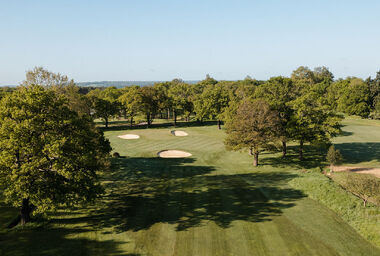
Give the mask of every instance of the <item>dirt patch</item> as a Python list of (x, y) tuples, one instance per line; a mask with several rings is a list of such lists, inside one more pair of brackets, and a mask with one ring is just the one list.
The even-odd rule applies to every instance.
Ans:
[(336, 166), (332, 168), (334, 172), (342, 172), (346, 171), (353, 172), (357, 173), (370, 174), (376, 177), (380, 178), (380, 168), (376, 168), (360, 167), (339, 166)]
[(192, 154), (187, 152), (176, 150), (165, 150), (158, 152), (157, 155), (162, 158), (181, 158), (188, 157), (192, 156)]
[(118, 137), (122, 139), (139, 139), (140, 137), (139, 135), (131, 134), (127, 134), (123, 135), (119, 135)]
[(188, 136), (188, 133), (187, 133), (183, 131), (178, 131), (174, 130), (170, 132), (172, 133), (171, 134), (175, 136)]

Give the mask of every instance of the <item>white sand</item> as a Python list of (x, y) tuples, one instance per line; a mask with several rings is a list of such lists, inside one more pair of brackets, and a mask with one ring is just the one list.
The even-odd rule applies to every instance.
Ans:
[(140, 137), (139, 135), (131, 134), (127, 134), (123, 135), (119, 135), (118, 137), (122, 139), (139, 139)]
[(333, 166), (333, 171), (336, 172), (348, 171), (357, 173), (370, 174), (375, 176), (376, 177), (380, 178), (380, 168), (376, 168), (358, 167), (357, 167), (339, 166), (335, 166), (334, 168)]
[(177, 131), (175, 130), (170, 132), (175, 136), (188, 136), (188, 133), (187, 133), (183, 131)]
[(164, 158), (181, 158), (188, 157), (192, 156), (192, 154), (187, 152), (176, 150), (164, 150), (157, 153), (159, 157)]

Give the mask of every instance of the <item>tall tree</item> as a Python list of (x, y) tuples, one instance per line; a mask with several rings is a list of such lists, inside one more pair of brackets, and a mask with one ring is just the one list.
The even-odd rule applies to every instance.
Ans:
[(47, 90), (40, 86), (32, 85), (27, 87), (21, 87), (11, 94), (2, 99), (0, 103), (0, 187), (7, 202), (20, 208), (20, 222), (23, 224), (29, 221), (32, 210), (36, 212), (43, 212), (58, 206), (70, 205), (93, 200), (101, 191), (101, 187), (98, 181), (97, 173), (106, 169), (108, 165), (108, 155), (111, 149), (109, 143), (95, 127), (92, 121), (84, 116), (80, 116), (66, 106), (66, 100), (51, 90)]
[(332, 72), (330, 72), (328, 68), (323, 66), (322, 67), (318, 67), (314, 68), (313, 75), (314, 79), (314, 83), (318, 83), (325, 82), (332, 83), (334, 79), (334, 76)]
[(159, 109), (159, 98), (157, 95), (157, 89), (151, 86), (144, 86), (146, 87), (141, 87), (140, 91), (141, 95), (141, 111), (145, 114), (147, 122), (147, 123), (148, 128), (151, 124), (156, 114)]
[(90, 106), (87, 99), (79, 93), (80, 89), (77, 85), (75, 85), (74, 81), (66, 76), (59, 73), (55, 73), (47, 70), (42, 67), (36, 67), (32, 70), (28, 70), (26, 74), (26, 79), (21, 83), (25, 86), (34, 85), (39, 85), (45, 88), (49, 88), (60, 94), (64, 96), (68, 99), (66, 103), (69, 107), (71, 109), (77, 112), (82, 115), (86, 115), (90, 114)]
[(380, 102), (380, 71), (378, 71), (375, 78), (373, 79), (371, 79), (371, 77), (366, 80), (367, 85), (368, 83), (369, 93), (369, 102), (370, 106), (372, 109), (375, 108), (376, 104), (379, 104)]
[[(154, 87), (157, 92), (157, 95), (156, 95), (158, 103), (158, 108), (161, 113), (161, 117), (166, 116), (166, 119), (169, 119), (171, 111), (172, 105), (171, 99), (168, 95), (169, 87), (171, 86), (172, 82), (161, 82), (159, 83), (155, 83), (153, 87)], [(179, 79), (174, 79), (177, 80)]]
[(176, 125), (177, 120), (177, 116), (180, 114), (186, 114), (187, 117), (192, 113), (193, 109), (193, 105), (190, 99), (191, 99), (192, 91), (190, 86), (182, 81), (177, 81), (173, 80), (171, 85), (168, 90), (168, 97), (169, 97), (172, 108), (173, 113), (174, 125)]
[(258, 86), (255, 93), (255, 97), (263, 99), (268, 102), (272, 109), (277, 111), (281, 126), (280, 132), (279, 136), (282, 143), (282, 152), (284, 158), (287, 151), (287, 141), (292, 139), (289, 131), (290, 119), (292, 115), (293, 110), (288, 103), (298, 95), (294, 95), (294, 88), (292, 80), (288, 78), (282, 77), (272, 77), (265, 83), (260, 86)]
[(314, 72), (307, 67), (305, 66), (301, 66), (294, 70), (291, 75), (291, 79), (298, 83), (300, 83), (313, 84), (315, 80), (314, 73)]
[(248, 100), (243, 100), (237, 108), (236, 112), (230, 113), (226, 123), (226, 130), (227, 136), (224, 142), (228, 150), (239, 150), (248, 148), (250, 152), (254, 157), (253, 165), (258, 166), (259, 153), (264, 150), (270, 149), (273, 144), (278, 138), (278, 134), (280, 127), (280, 121), (276, 112), (276, 111), (271, 110), (269, 104), (262, 100), (256, 100), (252, 102)]
[(341, 126), (340, 122), (342, 118), (341, 116), (336, 114), (329, 106), (323, 104), (316, 92), (311, 91), (299, 97), (298, 97), (289, 103), (293, 111), (292, 115), (289, 122), (289, 132), (292, 138), (300, 142), (299, 151), (299, 156), (300, 160), (303, 160), (303, 151), (304, 143), (308, 142), (312, 143), (317, 142), (328, 142), (333, 137), (341, 132)]
[(105, 123), (105, 127), (108, 128), (110, 118), (120, 113), (120, 105), (118, 101), (114, 101), (113, 99), (108, 97), (104, 94), (102, 90), (98, 89), (96, 89), (91, 91), (86, 95), (90, 102), (91, 102), (92, 112), (93, 112), (92, 116), (96, 118), (101, 118)]
[(369, 96), (370, 94), (368, 85), (362, 79), (356, 78), (348, 78), (348, 86), (344, 87), (341, 92), (338, 101), (338, 110), (345, 113), (349, 115), (357, 115), (363, 117), (368, 117), (370, 110), (370, 100)]
[(134, 86), (127, 89), (118, 99), (121, 105), (125, 110), (126, 111), (126, 115), (130, 118), (130, 124), (132, 127), (134, 118), (137, 115), (141, 108), (142, 101), (142, 97), (140, 91), (140, 87), (138, 86)]
[(217, 120), (218, 128), (221, 129), (221, 121), (224, 117), (224, 112), (227, 108), (230, 101), (229, 84), (225, 82), (221, 82), (216, 84), (210, 84), (205, 87), (201, 95), (199, 96), (194, 105), (197, 118), (202, 120), (206, 117), (213, 120)]
[(46, 68), (40, 67), (36, 67), (32, 70), (27, 71), (26, 76), (26, 80), (22, 81), (22, 85), (26, 86), (31, 85), (38, 85), (42, 86), (46, 88), (61, 88), (70, 84), (74, 84), (74, 80), (69, 80), (67, 76), (66, 75), (62, 75), (59, 73), (54, 73), (45, 69)]

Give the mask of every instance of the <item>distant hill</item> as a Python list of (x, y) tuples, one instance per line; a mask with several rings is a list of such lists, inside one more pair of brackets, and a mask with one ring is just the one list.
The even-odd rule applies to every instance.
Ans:
[[(107, 87), (114, 86), (118, 88), (121, 88), (127, 86), (135, 85), (142, 86), (147, 86), (155, 84), (156, 83), (163, 82), (165, 81), (97, 81), (93, 82), (76, 82), (77, 85), (83, 87)], [(198, 82), (197, 80), (188, 80), (190, 81), (185, 81), (185, 82), (190, 84), (194, 84)]]

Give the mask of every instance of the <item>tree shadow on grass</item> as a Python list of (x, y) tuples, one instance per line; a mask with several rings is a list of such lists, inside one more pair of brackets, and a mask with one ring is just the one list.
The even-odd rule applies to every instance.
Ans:
[(109, 180), (125, 180), (149, 178), (160, 178), (158, 179), (179, 178), (191, 177), (193, 176), (207, 174), (215, 170), (215, 168), (211, 166), (198, 166), (194, 165), (196, 159), (192, 158), (165, 158), (153, 157), (149, 158), (139, 157), (122, 157), (112, 159), (112, 173), (106, 177)]
[[(190, 228), (204, 225), (211, 221), (223, 228), (229, 227), (233, 221), (239, 220), (253, 222), (270, 221), (274, 216), (281, 215), (284, 209), (294, 206), (295, 201), (305, 196), (301, 191), (282, 186), (288, 181), (296, 176), (286, 173), (260, 173), (229, 175), (212, 175), (212, 167), (192, 165), (194, 160), (174, 159), (169, 160), (145, 158), (145, 163), (142, 158), (133, 158), (129, 160), (119, 160), (119, 169), (114, 171), (117, 178), (115, 180), (122, 178), (122, 181), (105, 183), (107, 193), (103, 198), (101, 203), (102, 207), (91, 209), (88, 216), (80, 218), (57, 219), (52, 221), (66, 224), (86, 222), (89, 227), (96, 229), (111, 228), (117, 232), (145, 230), (158, 223), (166, 223), (175, 225), (177, 231), (186, 230)], [(163, 168), (160, 161), (167, 166)]]
[(261, 162), (262, 165), (269, 165), (274, 167), (285, 168), (290, 167), (299, 169), (302, 168), (308, 169), (312, 168), (321, 167), (325, 166), (326, 157), (326, 153), (327, 149), (322, 147), (318, 147), (310, 145), (304, 145), (304, 160), (302, 161), (299, 160), (299, 146), (288, 146), (287, 151), (287, 155), (283, 158), (280, 156), (271, 154), (270, 156), (262, 159)]
[(372, 142), (367, 142), (363, 143), (344, 143), (334, 144), (335, 148), (339, 150), (342, 154), (344, 159), (344, 162), (350, 164), (356, 164), (358, 163), (371, 161), (375, 160), (380, 161), (380, 143)]
[(122, 243), (111, 240), (100, 241), (83, 238), (68, 238), (68, 236), (77, 235), (84, 232), (89, 232), (85, 229), (77, 229), (55, 228), (43, 229), (33, 229), (15, 230), (4, 233), (0, 233), (0, 255), (8, 255), (12, 256), (23, 255), (68, 255), (72, 256), (79, 255), (115, 255), (136, 256), (139, 254), (129, 254), (122, 251), (117, 247)]

